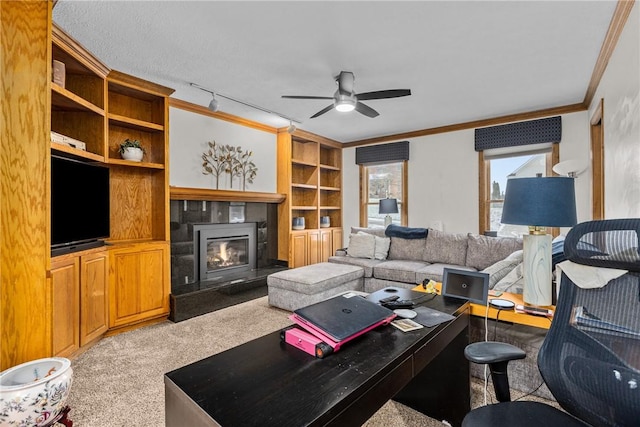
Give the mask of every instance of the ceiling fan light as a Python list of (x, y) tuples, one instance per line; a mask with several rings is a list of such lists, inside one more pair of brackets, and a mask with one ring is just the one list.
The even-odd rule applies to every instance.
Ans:
[(356, 100), (351, 97), (347, 96), (341, 96), (339, 97), (342, 98), (335, 102), (335, 109), (340, 112), (346, 112), (353, 111), (355, 108), (356, 104)]

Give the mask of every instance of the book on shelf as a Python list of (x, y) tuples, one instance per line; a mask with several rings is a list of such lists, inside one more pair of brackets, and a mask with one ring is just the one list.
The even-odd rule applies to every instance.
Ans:
[(86, 151), (86, 144), (83, 142), (78, 140), (56, 132), (51, 131), (51, 141), (57, 143), (65, 145), (81, 150)]

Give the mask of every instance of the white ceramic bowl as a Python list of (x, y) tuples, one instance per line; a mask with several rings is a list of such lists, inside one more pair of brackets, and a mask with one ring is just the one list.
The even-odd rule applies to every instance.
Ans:
[(10, 425), (23, 426), (43, 426), (49, 423), (65, 408), (72, 382), (72, 371), (70, 362), (67, 358), (53, 357), (27, 362), (8, 369), (0, 373), (0, 426)]

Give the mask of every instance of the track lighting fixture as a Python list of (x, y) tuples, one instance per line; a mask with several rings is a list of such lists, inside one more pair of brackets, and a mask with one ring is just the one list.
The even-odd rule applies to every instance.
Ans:
[(213, 97), (209, 104), (208, 109), (213, 112), (218, 111), (220, 107), (218, 99), (216, 99), (216, 96), (230, 100), (241, 104), (279, 117), (283, 119), (288, 120), (290, 124), (286, 131), (291, 134), (297, 129), (294, 123), (303, 123), (300, 121), (284, 115), (261, 107), (250, 103), (245, 102), (209, 89), (203, 87), (197, 84), (193, 83), (188, 83), (193, 87), (197, 88), (203, 91), (210, 93)]
[(213, 112), (217, 112), (219, 109), (219, 102), (215, 97), (215, 93), (212, 93), (212, 99), (209, 104), (208, 108)]

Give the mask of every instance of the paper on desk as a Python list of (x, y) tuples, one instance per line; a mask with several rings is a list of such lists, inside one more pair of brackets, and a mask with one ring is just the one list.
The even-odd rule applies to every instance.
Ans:
[(423, 325), (427, 327), (432, 327), (444, 322), (446, 322), (455, 319), (455, 317), (446, 313), (433, 309), (425, 307), (419, 306), (412, 309), (418, 314), (412, 320)]

